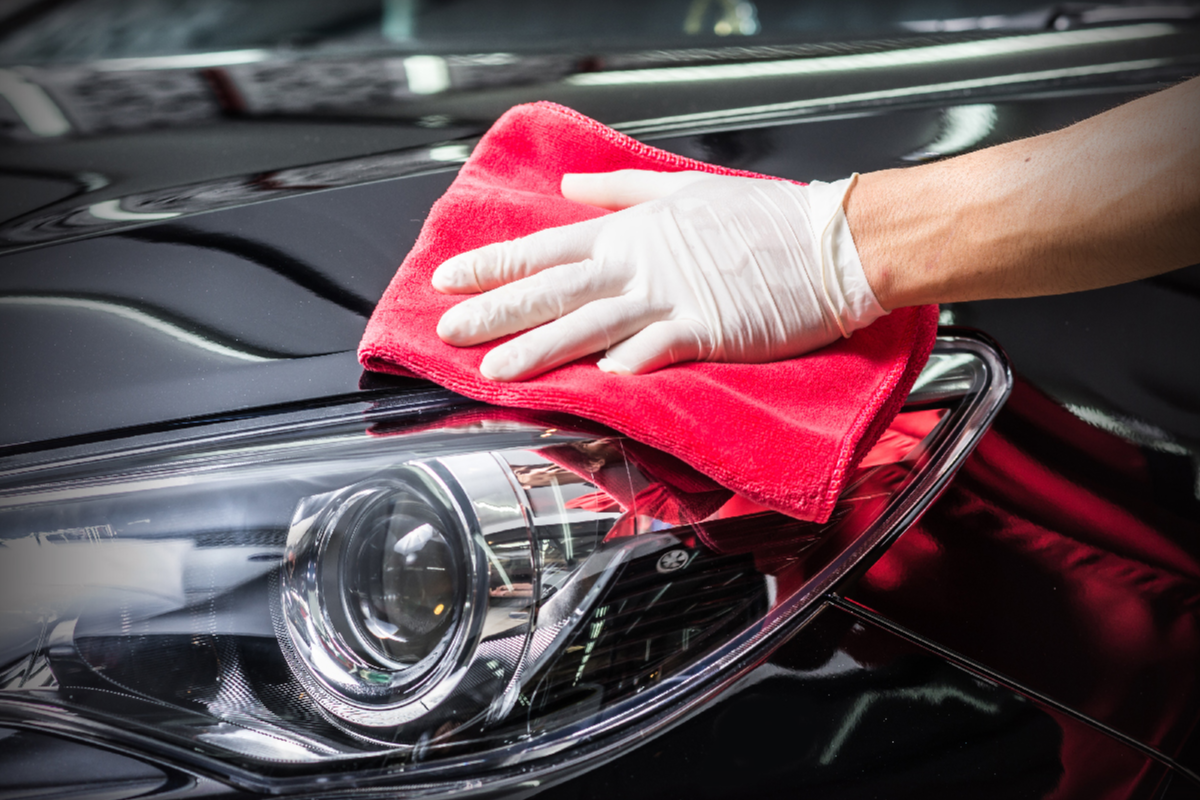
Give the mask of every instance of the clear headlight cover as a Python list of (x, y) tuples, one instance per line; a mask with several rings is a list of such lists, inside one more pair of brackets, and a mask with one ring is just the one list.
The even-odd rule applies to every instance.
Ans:
[(816, 606), (814, 602), (911, 524), (978, 440), (1010, 389), (1007, 367), (994, 349), (974, 337), (943, 336), (903, 411), (862, 464), (827, 525), (798, 522), (733, 495), (679, 462), (582, 420), (470, 405), (447, 394), (274, 427), (211, 434), (17, 467), (0, 474), (0, 722), (67, 732), (221, 776), (239, 786), (283, 792), (321, 777), (324, 786), (459, 788), (466, 782), (515, 780), (602, 752), (669, 724), (759, 661)]

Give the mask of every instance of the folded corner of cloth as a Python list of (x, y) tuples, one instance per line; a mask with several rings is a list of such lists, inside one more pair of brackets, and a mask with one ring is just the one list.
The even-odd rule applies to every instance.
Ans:
[(446, 193), (434, 204), (419, 237), (370, 317), (358, 354), (366, 370), (424, 377), (469, 397), (497, 405), (571, 413), (601, 423), (637, 441), (672, 454), (729, 489), (767, 507), (807, 521), (826, 522), (852, 470), (897, 413), (932, 348), (937, 326), (937, 306), (898, 309), (842, 340), (801, 357), (765, 364), (689, 362), (639, 376), (616, 376), (597, 369), (598, 353), (521, 383), (495, 383), (478, 373), (483, 355), (505, 339), (463, 349), (446, 344), (435, 333), (441, 315), (465, 296), (439, 294), (429, 283), (434, 269), (448, 257), (488, 244), (610, 213), (563, 198), (559, 184), (564, 173), (640, 169), (667, 171), (693, 170), (753, 177), (768, 177), (706, 164), (648, 146), (563, 106), (541, 102), (515, 107), (502, 116), (482, 138)]

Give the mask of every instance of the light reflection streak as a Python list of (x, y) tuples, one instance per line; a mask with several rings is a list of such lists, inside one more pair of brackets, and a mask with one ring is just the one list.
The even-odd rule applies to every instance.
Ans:
[(41, 87), (27, 80), (18, 73), (8, 69), (0, 69), (0, 96), (6, 100), (32, 134), (41, 137), (55, 137), (68, 133), (71, 129), (71, 125), (56, 104)]
[[(275, 735), (266, 734), (245, 728), (229, 725), (223, 728), (214, 727), (197, 734), (196, 738), (203, 742), (249, 756), (281, 761), (286, 763), (295, 762), (306, 763), (319, 762), (323, 754), (314, 753), (301, 744), (287, 741)], [(294, 735), (295, 731), (289, 728), (288, 735)], [(261, 720), (251, 719), (261, 724)], [(333, 752), (330, 748), (323, 748), (328, 751)]]
[[(568, 563), (574, 562), (574, 552), (572, 530), (569, 517), (565, 514), (560, 517), (560, 527), (565, 558)], [(556, 476), (552, 476), (549, 485), (554, 498), (556, 509), (567, 509), (566, 501)]]
[(96, 70), (113, 72), (121, 71), (175, 69), (198, 69), (260, 62), (269, 58), (271, 54), (267, 49), (243, 49), (229, 51), (142, 57), (117, 58), (98, 60), (88, 65)]
[(403, 62), (408, 88), (412, 93), (419, 95), (428, 95), (442, 92), (451, 87), (451, 80), (447, 63), (445, 59), (439, 56), (429, 55), (415, 55), (404, 58)]
[(33, 294), (0, 296), (0, 306), (45, 307), (83, 310), (106, 313), (146, 327), (170, 337), (182, 343), (216, 354), (249, 362), (263, 362), (279, 360), (232, 347), (212, 340), (132, 306), (108, 300)]
[(1165, 23), (1146, 23), (1121, 27), (1037, 34), (996, 39), (847, 55), (731, 64), (706, 65), (582, 73), (565, 78), (565, 82), (578, 86), (636, 85), (798, 76), (905, 67), (1000, 56), (1015, 55), (1082, 45), (1105, 44), (1166, 36), (1176, 32), (1176, 26)]
[[(1148, 422), (1133, 417), (1116, 415), (1095, 407), (1074, 403), (1064, 403), (1065, 407), (1073, 414), (1091, 425), (1142, 446), (1163, 452), (1186, 457), (1192, 455), (1192, 450), (1179, 442), (1168, 432)], [(1200, 500), (1200, 473), (1197, 474), (1196, 498)]]
[(943, 129), (937, 139), (919, 150), (904, 157), (908, 161), (921, 161), (964, 152), (981, 143), (994, 130), (998, 117), (997, 107), (992, 104), (971, 104), (967, 105), (949, 107), (944, 111)]
[(970, 363), (970, 357), (966, 355), (954, 355), (946, 357), (940, 357), (931, 359), (927, 366), (918, 377), (917, 381), (914, 385), (913, 392), (918, 392), (933, 384), (945, 376), (960, 368), (967, 367)]
[(620, 131), (632, 135), (641, 135), (694, 127), (698, 125), (741, 124), (785, 118), (794, 113), (816, 108), (905, 99), (911, 97), (965, 91), (1000, 86), (1058, 80), (1138, 70), (1146, 70), (1167, 65), (1171, 61), (1162, 57), (1079, 67), (1063, 68), (956, 81), (809, 99), (634, 121), (615, 125)]
[(514, 590), (514, 585), (497, 556), (484, 538), (477, 535), (475, 539), (484, 551), (487, 559), (495, 569), (504, 584), (506, 589), (511, 592)]
[(174, 218), (180, 216), (180, 212), (132, 212), (121, 208), (119, 198), (95, 203), (88, 207), (88, 211), (95, 217), (106, 220), (135, 222), (144, 221), (155, 221)]
[(826, 766), (832, 763), (849, 737), (862, 722), (865, 715), (872, 705), (879, 701), (892, 700), (910, 701), (927, 704), (940, 705), (949, 700), (954, 700), (984, 714), (993, 715), (999, 713), (999, 707), (992, 703), (985, 702), (954, 687), (920, 687), (877, 692), (869, 691), (860, 696), (843, 719), (840, 727), (831, 738), (820, 758), (819, 763)]
[(440, 162), (465, 162), (471, 153), (472, 148), (469, 144), (463, 143), (453, 143), (449, 144), (434, 146), (429, 149), (429, 159)]

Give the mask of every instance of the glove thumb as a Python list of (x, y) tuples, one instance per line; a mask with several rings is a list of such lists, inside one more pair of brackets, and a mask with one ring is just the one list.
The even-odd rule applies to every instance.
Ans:
[(570, 173), (563, 176), (561, 183), (561, 192), (566, 199), (610, 210), (619, 210), (641, 203), (664, 197), (698, 181), (713, 177), (707, 173), (694, 171), (675, 172), (671, 173), (632, 169), (601, 173)]
[(610, 348), (596, 364), (601, 370), (614, 374), (641, 374), (653, 371), (677, 362), (701, 360), (707, 357), (711, 350), (710, 338), (704, 326), (693, 320), (682, 319), (657, 321), (625, 340)]

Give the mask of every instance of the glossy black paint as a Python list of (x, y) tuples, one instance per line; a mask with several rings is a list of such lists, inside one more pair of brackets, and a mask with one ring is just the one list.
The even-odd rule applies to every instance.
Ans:
[[(1086, 796), (1087, 789), (1128, 782), (1142, 783), (1143, 796), (1150, 796), (1169, 770), (1097, 731), (957, 666), (844, 609), (827, 607), (764, 664), (745, 677), (737, 687), (693, 719), (611, 764), (537, 795), (548, 800), (580, 800), (617, 796), (638, 800), (672, 795), (710, 799), (754, 796), (832, 798), (917, 797), (1045, 798), (1062, 786)], [(1065, 734), (1085, 743), (1096, 761), (1064, 765), (1060, 753)]]
[(3, 744), (6, 791), (31, 793), (63, 791), (60, 763), (72, 761), (80, 764), (82, 772), (91, 776), (89, 784), (97, 796), (106, 795), (120, 797), (160, 791), (170, 780), (163, 771), (143, 762), (41, 733), (10, 728), (0, 729), (0, 740)]
[[(0, 442), (14, 445), (201, 416), (218, 415), (253, 407), (325, 399), (357, 393), (361, 372), (353, 353), (370, 311), (417, 234), (427, 209), (448, 185), (452, 172), (305, 195), (285, 202), (249, 206), (7, 256), (0, 268), (0, 361), (9, 377), (0, 391)], [(103, 305), (78, 306), (78, 299)]]
[[(221, 67), (173, 76), (216, 91), (197, 94), (192, 117), (133, 117), (125, 127), (77, 124), (72, 137), (37, 143), (17, 138), (0, 149), (0, 239), (12, 251), (0, 261), (0, 453), (15, 454), (232, 417), (261, 415), (347, 399), (375, 400), (423, 390), (423, 384), (363, 375), (352, 353), (371, 307), (414, 240), (428, 207), (453, 177), (453, 166), (429, 161), (428, 145), (476, 134), (512, 103), (551, 98), (634, 132), (664, 148), (731, 166), (801, 179), (834, 179), (847, 173), (899, 166), (938, 137), (949, 105), (995, 103), (998, 122), (976, 147), (1052, 129), (1194, 72), (1200, 56), (1195, 29), (1184, 28), (1170, 36), (981, 59), (953, 68), (935, 63), (877, 72), (740, 81), (588, 87), (559, 80), (580, 70), (655, 67), (654, 56), (542, 60), (541, 77), (474, 85), (436, 97), (373, 95), (337, 103), (337, 82), (323, 81), (341, 62), (309, 63), (308, 106), (260, 108), (230, 92), (267, 72)], [(1048, 664), (1049, 681), (1009, 668), (954, 634), (956, 626), (1017, 649), (1051, 629), (1040, 615), (1049, 605), (1030, 602), (1014, 622), (1002, 588), (986, 597), (991, 613), (984, 619), (906, 616), (904, 596), (886, 607), (852, 586), (847, 593), (881, 614), (876, 621), (850, 604), (830, 607), (711, 707), (629, 754), (551, 787), (528, 786), (503, 794), (552, 798), (777, 795), (816, 797), (1046, 797), (1063, 785), (1066, 796), (1195, 797), (1195, 785), (1165, 762), (1200, 771), (1196, 739), (1181, 731), (1161, 754), (1152, 732), (1108, 719), (1055, 688), (1085, 670), (1087, 653)], [(1140, 501), (1189, 524), (1196, 522), (1195, 467), (1177, 446), (1200, 442), (1199, 305), (1194, 270), (1128, 287), (1065, 298), (957, 305), (953, 321), (983, 328), (1008, 347), (1017, 369), (1050, 395), (1155, 428), (1131, 428), (1146, 439), (1147, 486)], [(184, 209), (178, 218), (72, 226), (71, 220), (96, 203), (130, 200), (133, 214)], [(1079, 76), (954, 89), (947, 82), (1076, 68)], [(160, 75), (141, 70), (114, 78), (135, 98)], [(377, 161), (376, 172), (353, 172), (363, 156), (423, 149), (424, 156)], [(338, 160), (335, 180), (279, 173)], [(9, 737), (47, 753), (64, 744), (24, 731)], [(944, 501), (926, 514), (926, 527), (960, 523)], [(982, 571), (997, 552), (967, 543), (968, 563)], [(113, 759), (109, 763), (149, 781), (158, 769)], [(1091, 66), (1141, 60), (1137, 70), (1086, 73)], [(1067, 737), (1096, 760), (1070, 761), (1062, 746)], [(762, 107), (801, 99), (814, 104), (773, 115)], [(228, 791), (203, 780), (180, 797)], [(1111, 473), (1093, 479), (1117, 492), (1123, 478)], [(692, 56), (692, 64), (739, 60), (739, 56)], [(862, 92), (890, 90), (893, 97), (846, 100)], [(66, 71), (46, 68), (45, 80), (73, 81)], [(28, 750), (0, 749), (0, 773), (7, 761)], [(96, 796), (82, 774), (79, 796)], [(908, 639), (885, 626), (906, 625)], [(1081, 454), (1058, 453), (1078, 466)]]
[[(68, 800), (121, 800), (132, 797), (170, 797), (174, 798), (215, 797), (235, 798), (242, 796), (217, 782), (160, 765), (151, 764), (119, 753), (44, 733), (13, 728), (0, 728), (0, 772), (3, 776), (2, 786), (6, 796), (15, 798), (52, 797)], [(70, 775), (79, 775), (81, 780), (73, 781)]]
[[(359, 390), (359, 374), (352, 356), (371, 307), (416, 237), (427, 209), (453, 178), (452, 170), (436, 172), (316, 192), (131, 228), (112, 235), (21, 251), (0, 258), (0, 366), (8, 377), (0, 391), (0, 446), (24, 451), (52, 441), (276, 405), (350, 396)], [(730, 166), (801, 179), (833, 179), (850, 171), (894, 167), (938, 136), (944, 109), (934, 106), (742, 130), (653, 138), (663, 148)], [(1061, 126), (1131, 97), (1108, 91), (997, 102), (997, 126), (982, 144)], [(1144, 368), (1143, 348), (1161, 360), (1163, 381), (1188, 384), (1196, 372), (1178, 369), (1194, 345), (1190, 335), (1166, 336), (1140, 322), (1139, 305), (1126, 303), (1103, 319), (1125, 319), (1123, 327), (1099, 326), (1119, 333), (1128, 354)], [(1183, 434), (1200, 428), (1195, 403), (1174, 399), (1169, 419), (1161, 405), (1110, 393), (1117, 408)], [(1054, 363), (1041, 368), (1035, 358), (1080, 363), (1072, 348), (1045, 349), (1038, 334), (1017, 354), (1019, 368), (1060, 376)], [(1167, 329), (1188, 330), (1194, 319), (1192, 295), (1167, 289), (1176, 300), (1153, 320)], [(1013, 313), (1001, 313), (995, 325), (1006, 334), (1004, 318), (1024, 330), (1020, 301), (1009, 301)], [(1050, 300), (1046, 303), (1085, 303), (1089, 300)], [(1089, 375), (1121, 374), (1091, 368)], [(1086, 337), (1077, 348), (1097, 347)]]
[(1200, 447), (1200, 371), (1192, 367), (1200, 350), (1200, 271), (1200, 265), (1129, 285), (1063, 296), (957, 304), (950, 309), (955, 323), (987, 330), (1003, 342), (1017, 370), (1063, 401), (1149, 422), (1161, 430), (1143, 429), (1146, 443), (1174, 441)]
[(857, 581), (843, 589), (848, 598), (976, 665), (1003, 675), (1029, 692), (1075, 710), (1118, 733), (1152, 748), (1194, 772), (1200, 767), (1187, 743), (1200, 708), (1200, 691), (1193, 659), (1200, 650), (1200, 619), (1190, 598), (1200, 593), (1200, 517), (1194, 504), (1164, 502), (1168, 485), (1149, 450), (1113, 437), (1079, 420), (1025, 382), (1019, 383), (990, 431), (933, 508)]

